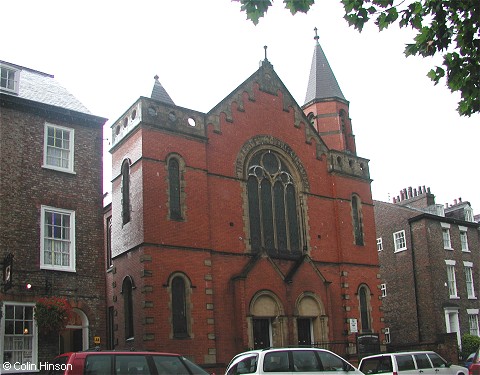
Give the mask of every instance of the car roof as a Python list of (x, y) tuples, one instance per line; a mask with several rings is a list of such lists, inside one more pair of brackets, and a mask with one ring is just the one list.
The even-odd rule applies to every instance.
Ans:
[(361, 360), (366, 359), (380, 357), (386, 356), (401, 355), (423, 354), (429, 354), (433, 353), (437, 354), (436, 352), (432, 351), (407, 351), (403, 352), (385, 353), (381, 353), (373, 355), (363, 357)]
[(321, 348), (318, 348), (306, 346), (304, 347), (272, 347), (260, 349), (256, 349), (239, 353), (233, 357), (229, 363), (229, 365), (233, 363), (237, 358), (249, 355), (258, 354), (269, 352), (283, 351), (288, 350), (292, 351), (309, 350), (314, 350), (319, 351), (330, 352), (329, 350)]

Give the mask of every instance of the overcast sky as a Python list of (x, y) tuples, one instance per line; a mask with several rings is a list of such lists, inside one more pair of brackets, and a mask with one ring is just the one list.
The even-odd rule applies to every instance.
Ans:
[[(282, 80), (299, 105), (303, 105), (314, 47), (314, 27), (318, 28), (319, 40), (346, 99), (350, 101), (350, 112), (359, 156), (370, 159), (373, 199), (389, 201), (403, 188), (423, 186), (430, 187), (439, 204), (451, 203), (460, 197), (465, 201), (470, 201), (476, 214), (480, 213), (479, 163), (480, 115), (462, 119), (456, 111), (459, 95), (450, 93), (443, 82), (435, 87), (426, 75), (429, 69), (442, 61), (415, 57), (404, 58), (404, 44), (411, 42), (412, 32), (395, 25), (380, 34), (373, 23), (360, 34), (343, 20), (343, 9), (339, 0), (318, 0), (309, 13), (292, 16), (278, 0), (256, 27), (240, 11), (240, 3), (227, 0), (204, 0), (66, 1), (2, 0), (2, 9), (15, 10), (2, 15), (0, 59), (51, 74), (96, 115), (107, 118), (106, 137), (110, 137), (110, 126), (141, 96), (150, 96), (155, 74), (177, 105), (206, 113), (258, 69), (259, 63), (264, 57), (264, 45), (268, 46), (267, 57)], [(110, 165), (108, 155), (105, 159), (106, 191), (110, 189)]]

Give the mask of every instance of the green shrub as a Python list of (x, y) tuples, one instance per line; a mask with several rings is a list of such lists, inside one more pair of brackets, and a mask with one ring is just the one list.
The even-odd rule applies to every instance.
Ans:
[(469, 355), (477, 350), (480, 346), (480, 337), (468, 334), (466, 334), (462, 336), (462, 355), (463, 359), (466, 359)]

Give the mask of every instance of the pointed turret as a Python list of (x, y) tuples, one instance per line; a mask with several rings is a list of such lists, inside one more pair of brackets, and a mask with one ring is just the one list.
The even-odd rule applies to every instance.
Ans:
[(316, 43), (313, 56), (305, 101), (305, 106), (312, 102), (326, 100), (335, 98), (341, 100), (346, 101), (334, 74), (330, 66), (323, 50), (319, 42), (319, 38), (317, 34), (317, 30), (315, 27), (315, 37)]
[(152, 99), (163, 102), (168, 104), (175, 105), (175, 104), (158, 79), (158, 75), (154, 76), (155, 81), (154, 86), (152, 90), (151, 97)]
[(315, 46), (307, 90), (305, 102), (302, 108), (309, 119), (329, 148), (356, 154), (356, 148), (354, 136), (352, 132), (351, 123), (349, 116), (349, 103), (345, 98), (335, 77), (324, 52), (319, 42), (317, 31), (315, 27)]

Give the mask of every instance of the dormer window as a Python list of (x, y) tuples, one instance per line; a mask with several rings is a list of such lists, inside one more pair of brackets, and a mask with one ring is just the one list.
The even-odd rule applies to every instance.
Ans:
[(473, 208), (469, 207), (470, 206), (464, 208), (465, 217), (465, 221), (474, 222)]
[(18, 79), (19, 71), (10, 67), (4, 65), (0, 65), (0, 90), (10, 91), (18, 94)]

